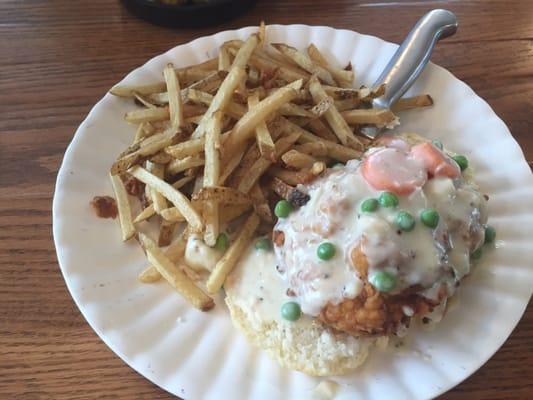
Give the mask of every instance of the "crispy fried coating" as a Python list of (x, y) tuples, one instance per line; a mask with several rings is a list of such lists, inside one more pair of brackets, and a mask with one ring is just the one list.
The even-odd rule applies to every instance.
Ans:
[[(344, 332), (356, 337), (386, 335), (395, 333), (401, 325), (408, 326), (411, 318), (415, 316), (421, 316), (431, 311), (440, 302), (433, 302), (423, 297), (409, 291), (394, 295), (387, 295), (376, 290), (368, 281), (368, 262), (359, 245), (351, 253), (352, 262), (364, 284), (361, 292), (355, 299), (347, 299), (338, 304), (327, 304), (321, 311), (317, 319), (322, 323), (338, 331)], [(446, 294), (442, 292), (442, 298)]]

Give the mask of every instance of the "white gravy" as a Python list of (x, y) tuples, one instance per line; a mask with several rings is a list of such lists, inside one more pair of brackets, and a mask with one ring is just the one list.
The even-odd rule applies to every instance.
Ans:
[(312, 323), (312, 318), (303, 315), (297, 322), (286, 322), (281, 316), (281, 307), (285, 302), (294, 301), (295, 298), (287, 295), (287, 286), (276, 269), (277, 261), (273, 250), (257, 250), (252, 243), (240, 259), (238, 264), (226, 280), (225, 287), (231, 289), (232, 297), (242, 309), (246, 310), (248, 317), (260, 322), (272, 320), (287, 323), (297, 323), (301, 324)]
[(197, 271), (207, 270), (212, 271), (220, 258), (222, 257), (223, 253), (215, 248), (208, 246), (202, 239), (201, 235), (191, 234), (188, 238), (185, 251), (185, 263), (193, 269)]
[[(361, 173), (360, 162), (354, 159), (343, 168), (334, 168), (310, 185), (298, 188), (310, 196), (309, 202), (291, 213), (288, 218), (279, 220), (274, 230), (284, 232), (284, 244), (275, 247), (279, 268), (288, 286), (295, 292), (297, 301), (305, 314), (316, 316), (327, 303), (337, 304), (344, 299), (357, 297), (362, 287), (362, 282), (352, 264), (350, 255), (353, 248), (361, 244), (369, 265), (369, 276), (380, 270), (385, 270), (396, 276), (397, 284), (392, 294), (416, 285), (419, 294), (431, 299), (437, 299), (438, 290), (445, 287), (451, 296), (457, 281), (470, 272), (470, 254), (483, 243), (486, 218), (486, 201), (474, 187), (460, 178), (454, 180), (444, 177), (434, 177), (407, 195), (399, 196), (399, 205), (395, 208), (379, 207), (376, 212), (364, 213), (360, 211), (361, 203), (368, 198), (378, 198), (381, 192), (370, 186)], [(426, 208), (435, 208), (441, 216), (436, 229), (427, 228), (419, 219), (420, 212)], [(407, 211), (415, 218), (416, 224), (411, 232), (400, 231), (395, 222), (398, 211)], [(336, 247), (336, 255), (331, 259), (324, 262), (317, 257), (317, 247), (326, 240)]]

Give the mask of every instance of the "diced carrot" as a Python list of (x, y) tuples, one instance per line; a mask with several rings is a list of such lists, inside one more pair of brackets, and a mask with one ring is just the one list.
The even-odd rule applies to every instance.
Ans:
[(384, 190), (392, 192), (398, 195), (407, 195), (411, 193), (418, 187), (422, 187), (427, 179), (427, 173), (422, 164), (418, 161), (409, 156), (409, 154), (401, 150), (393, 148), (384, 148), (371, 153), (364, 159), (362, 166), (362, 173), (367, 182), (373, 187), (378, 190)]
[(417, 145), (411, 149), (411, 153), (414, 158), (420, 161), (432, 176), (442, 176), (452, 178), (460, 177), (460, 169), (454, 161), (429, 142), (425, 142)]

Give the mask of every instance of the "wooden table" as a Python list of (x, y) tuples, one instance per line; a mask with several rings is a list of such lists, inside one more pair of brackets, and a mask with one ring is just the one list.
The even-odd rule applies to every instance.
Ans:
[[(132, 370), (107, 348), (86, 323), (67, 291), (57, 263), (51, 232), (51, 205), (56, 175), (65, 150), (75, 131), (90, 109), (110, 87), (132, 69), (174, 46), (218, 31), (256, 24), (264, 17), (268, 23), (325, 25), (355, 30), (398, 43), (419, 17), (431, 8), (445, 7), (457, 13), (461, 27), (457, 35), (439, 44), (433, 59), (473, 87), (508, 125), (529, 160), (533, 160), (533, 39), (533, 1), (383, 1), (318, 0), (262, 1), (248, 14), (222, 25), (205, 29), (173, 30), (153, 26), (129, 15), (117, 0), (70, 1), (66, 0), (5, 0), (0, 3), (0, 359), (0, 397), (15, 399), (97, 399), (107, 398), (164, 399), (172, 397)], [(533, 308), (529, 307), (517, 328), (499, 352), (475, 374), (443, 397), (447, 399), (533, 399)]]

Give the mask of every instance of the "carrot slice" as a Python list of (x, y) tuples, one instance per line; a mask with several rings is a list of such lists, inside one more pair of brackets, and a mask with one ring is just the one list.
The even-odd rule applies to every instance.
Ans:
[(429, 173), (433, 176), (440, 176), (454, 178), (460, 176), (460, 169), (454, 161), (429, 142), (425, 142), (414, 146), (411, 150), (411, 155), (422, 163)]
[(411, 193), (418, 187), (422, 187), (425, 183), (427, 179), (427, 173), (422, 164), (407, 153), (401, 150), (394, 148), (384, 148), (368, 154), (362, 163), (362, 174), (366, 181), (373, 187), (378, 190), (384, 190), (392, 192), (398, 195), (407, 195)]

